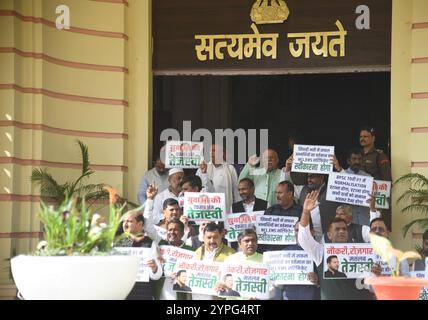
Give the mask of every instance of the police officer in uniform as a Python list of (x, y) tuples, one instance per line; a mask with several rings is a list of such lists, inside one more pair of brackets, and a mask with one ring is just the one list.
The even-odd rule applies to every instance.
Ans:
[(362, 170), (363, 170), (371, 175), (376, 179), (382, 180), (391, 181), (391, 168), (389, 159), (387, 155), (381, 150), (375, 148), (375, 141), (376, 133), (374, 128), (370, 127), (363, 127), (360, 131), (360, 136), (359, 138), (363, 153), (363, 161)]

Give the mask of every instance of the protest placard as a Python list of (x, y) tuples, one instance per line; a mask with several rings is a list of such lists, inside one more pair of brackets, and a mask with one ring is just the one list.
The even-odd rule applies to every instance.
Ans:
[(165, 153), (166, 157), (165, 162), (165, 168), (198, 168), (200, 163), (203, 159), (203, 142), (181, 141), (167, 141), (166, 146)]
[(190, 221), (199, 221), (203, 220), (218, 221), (224, 221), (226, 213), (225, 208), (225, 193), (207, 193), (185, 192), (184, 195), (184, 207), (183, 214), (188, 217)]
[(176, 271), (176, 265), (179, 261), (184, 260), (193, 260), (196, 254), (192, 251), (173, 246), (167, 245), (162, 245), (158, 248), (160, 248), (160, 253), (163, 261), (162, 266), (165, 276), (169, 276)]
[(391, 181), (378, 180), (374, 180), (373, 185), (373, 194), (375, 197), (375, 207), (378, 208), (385, 209), (389, 209), (390, 205), (391, 185)]
[(249, 228), (254, 228), (257, 221), (256, 219), (257, 215), (263, 215), (265, 211), (253, 211), (255, 212), (250, 212), (232, 213), (227, 215), (225, 222), (225, 227), (227, 231), (226, 239), (230, 242), (236, 242), (238, 237), (239, 233)]
[(347, 243), (343, 244), (331, 243), (333, 244), (328, 243), (324, 245), (324, 278), (360, 278), (365, 276), (372, 271), (370, 270), (374, 264), (378, 264), (381, 268), (381, 274), (384, 276), (391, 275), (391, 269), (388, 263), (383, 262), (382, 260), (374, 251), (371, 244), (359, 243)]
[(217, 292), (217, 296), (236, 296), (260, 299), (269, 299), (269, 266), (262, 264), (225, 264), (223, 266), (221, 276), (221, 280), (228, 288), (228, 290)]
[(147, 266), (147, 262), (151, 259), (156, 259), (152, 255), (152, 248), (129, 247), (114, 247), (111, 254), (116, 254), (131, 255), (141, 257), (140, 262), (139, 269), (137, 275), (136, 282), (149, 282), (149, 277), (150, 267)]
[(312, 285), (314, 284), (308, 280), (308, 273), (313, 271), (313, 261), (304, 250), (285, 250), (283, 251), (268, 251), (263, 253), (263, 263), (270, 267), (270, 280), (276, 285), (286, 284), (289, 285)]
[(373, 185), (373, 178), (368, 176), (357, 175), (351, 174), (334, 172), (329, 174), (326, 199), (332, 201), (351, 204), (361, 206), (369, 206), (369, 203), (365, 202), (371, 197), (369, 195), (371, 194)]
[[(222, 263), (214, 262), (209, 262), (190, 260), (180, 260), (175, 266), (175, 273), (177, 274), (176, 281), (173, 287), (173, 290), (178, 291), (182, 291), (202, 294), (211, 295), (217, 295), (215, 288), (216, 283), (219, 281), (221, 272)], [(183, 287), (183, 283), (189, 288)], [(180, 277), (177, 276), (180, 272)]]
[(293, 161), (291, 171), (296, 172), (318, 173), (323, 174), (327, 174), (333, 171), (332, 157), (334, 154), (334, 146), (305, 145), (294, 144), (293, 153)]
[(297, 217), (283, 216), (277, 216), (257, 215), (256, 220), (257, 220), (256, 229), (258, 237), (258, 244), (296, 244), (296, 239), (295, 235), (294, 226), (298, 219)]

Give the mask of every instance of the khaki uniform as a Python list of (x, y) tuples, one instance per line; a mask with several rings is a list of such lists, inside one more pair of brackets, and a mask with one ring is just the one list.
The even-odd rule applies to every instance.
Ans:
[(383, 151), (378, 149), (372, 148), (367, 153), (363, 155), (363, 159), (362, 170), (363, 170), (371, 175), (376, 179), (382, 180), (391, 181), (391, 168), (389, 159), (387, 155)]

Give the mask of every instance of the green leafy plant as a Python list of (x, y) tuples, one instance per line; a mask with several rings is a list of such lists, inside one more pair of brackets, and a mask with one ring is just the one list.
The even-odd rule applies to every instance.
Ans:
[[(73, 181), (68, 181), (62, 184), (61, 184), (50, 174), (46, 168), (33, 168), (31, 176), (31, 180), (35, 185), (39, 185), (42, 199), (46, 202), (52, 203), (56, 206), (63, 204), (66, 199), (75, 198), (77, 207), (80, 207), (83, 197), (86, 201), (89, 208), (95, 200), (103, 200), (108, 198), (109, 196), (108, 192), (104, 189), (105, 184), (101, 183), (95, 184), (85, 184), (85, 181), (95, 172), (90, 169), (89, 154), (88, 148), (82, 141), (77, 140), (80, 149), (82, 162), (82, 167), (80, 176)], [(128, 207), (137, 209), (138, 205), (134, 203), (116, 195), (116, 203), (120, 204), (124, 204)]]
[(88, 179), (94, 172), (90, 167), (88, 147), (81, 141), (77, 140), (81, 152), (82, 164), (81, 175), (73, 181), (68, 181), (63, 184), (61, 184), (48, 172), (46, 168), (35, 168), (32, 170), (31, 179), (32, 183), (39, 185), (42, 198), (46, 201), (52, 202), (56, 205), (62, 204), (65, 200), (75, 196), (78, 206), (83, 198), (87, 201), (89, 201), (108, 198), (108, 193), (103, 188), (104, 184), (85, 184), (84, 181)]
[(406, 213), (415, 213), (424, 217), (413, 220), (403, 227), (403, 233), (405, 237), (407, 233), (412, 226), (417, 226), (423, 230), (428, 228), (428, 179), (423, 175), (416, 173), (410, 173), (401, 177), (395, 182), (394, 186), (404, 186), (405, 190), (399, 197), (397, 200), (397, 204), (401, 207), (401, 212)]
[(404, 260), (408, 260), (415, 259), (413, 260), (422, 259), (421, 255), (419, 253), (412, 251), (403, 252), (400, 250), (393, 248), (392, 244), (387, 238), (370, 233), (370, 241), (372, 245), (373, 249), (381, 258), (383, 262), (388, 263), (394, 258), (396, 261), (394, 270), (391, 266), (392, 276), (398, 277), (400, 274), (400, 262)]
[(77, 206), (77, 198), (66, 199), (56, 208), (51, 205), (47, 205), (41, 201), (41, 210), (39, 216), (44, 228), (44, 240), (39, 243), (36, 255), (45, 255), (49, 256), (64, 255), (82, 255), (105, 254), (109, 253), (113, 246), (115, 240), (116, 232), (121, 221), (121, 217), (125, 204), (119, 205), (115, 204), (116, 196), (116, 192), (113, 188), (105, 187), (109, 191), (110, 201), (109, 208), (108, 223), (103, 222), (100, 215), (91, 213), (86, 204), (85, 198), (81, 202), (81, 206)]

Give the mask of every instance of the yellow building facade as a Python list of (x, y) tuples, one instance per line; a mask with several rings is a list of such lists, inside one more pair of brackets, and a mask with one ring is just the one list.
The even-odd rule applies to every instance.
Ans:
[[(0, 298), (10, 298), (16, 294), (8, 267), (10, 257), (33, 250), (40, 235), (40, 224), (37, 218), (40, 191), (29, 182), (33, 167), (46, 167), (53, 176), (62, 181), (79, 176), (79, 153), (75, 140), (79, 139), (89, 146), (91, 165), (96, 172), (91, 178), (92, 183), (105, 182), (113, 186), (126, 198), (135, 202), (140, 178), (150, 166), (152, 130), (152, 57), (151, 0), (0, 0), (0, 165)], [(428, 2), (424, 0), (393, 0), (391, 78), (391, 140), (393, 177), (412, 171), (428, 174), (428, 76)], [(401, 227), (413, 217), (403, 215), (393, 207), (393, 242), (403, 249), (412, 247), (412, 235), (403, 240)], [(60, 14), (55, 11), (61, 4), (69, 7), (70, 29), (57, 30), (55, 22)]]

